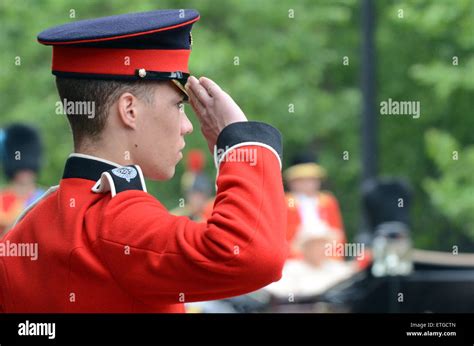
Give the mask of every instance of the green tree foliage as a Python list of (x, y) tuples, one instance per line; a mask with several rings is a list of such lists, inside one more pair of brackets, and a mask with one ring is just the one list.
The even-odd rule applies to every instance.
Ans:
[(461, 149), (458, 141), (446, 132), (432, 129), (425, 133), (425, 139), (428, 156), (434, 161), (437, 169), (437, 176), (425, 178), (423, 182), (423, 186), (429, 195), (432, 203), (440, 212), (450, 220), (455, 227), (453, 231), (459, 233), (464, 234), (474, 240), (474, 174), (474, 144)]
[[(380, 116), (379, 138), (382, 174), (404, 176), (410, 181), (415, 191), (414, 207), (412, 211), (413, 229), (416, 245), (423, 248), (450, 250), (453, 242), (467, 241), (462, 235), (462, 231), (453, 231), (457, 226), (447, 219), (440, 205), (434, 205), (429, 202), (434, 199), (423, 188), (423, 180), (434, 175), (434, 168), (424, 149), (424, 134), (430, 127), (449, 131), (459, 142), (462, 146), (472, 143), (472, 128), (474, 121), (472, 116), (474, 71), (473, 67), (474, 29), (474, 2), (470, 0), (455, 0), (438, 1), (415, 0), (401, 1), (377, 2), (378, 14), (377, 48), (378, 56), (378, 101), (389, 99), (420, 101), (421, 115), (417, 120), (406, 116)], [(457, 208), (457, 198), (449, 200), (453, 208)], [(459, 162), (460, 167), (464, 167), (464, 162), (461, 158)], [(404, 11), (401, 19), (400, 10)]]

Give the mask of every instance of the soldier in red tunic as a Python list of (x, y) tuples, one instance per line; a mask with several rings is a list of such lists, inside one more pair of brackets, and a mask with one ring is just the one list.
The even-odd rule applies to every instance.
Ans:
[(15, 221), (24, 209), (36, 201), (46, 191), (37, 185), (37, 179), (42, 163), (42, 145), (41, 138), (38, 131), (34, 127), (19, 123), (10, 124), (5, 130), (0, 130), (0, 154), (5, 176), (8, 180), (8, 184), (0, 190), (0, 238), (12, 227)]
[(294, 258), (311, 257), (311, 242), (307, 242), (303, 245), (306, 239), (316, 238), (320, 239), (322, 236), (333, 239), (327, 244), (335, 244), (333, 253), (332, 258), (343, 258), (342, 254), (336, 254), (337, 244), (344, 244), (346, 240), (342, 218), (337, 200), (330, 192), (320, 190), (321, 182), (326, 176), (325, 170), (311, 159), (311, 154), (305, 153), (295, 159), (295, 164), (285, 170), (284, 175), (290, 190), (286, 197), (288, 205), (288, 220), (287, 238), (290, 243), (291, 248), (290, 257)]
[[(192, 41), (190, 37), (191, 26), (200, 18), (195, 10), (168, 10), (130, 14), (75, 22), (46, 30), (37, 37), (40, 43), (53, 46), (53, 73), (72, 129), (75, 151), (67, 160), (61, 182), (47, 191), (42, 199), (23, 213), (16, 225), (0, 242), (0, 310), (6, 312), (183, 312), (185, 302), (219, 299), (251, 292), (279, 279), (288, 251), (285, 238), (286, 208), (281, 175), (281, 135), (271, 125), (249, 121), (229, 95), (210, 79), (190, 77), (187, 64)], [(200, 122), (201, 129), (212, 152), (218, 173), (216, 182), (217, 194), (212, 215), (206, 222), (195, 222), (184, 216), (172, 216), (158, 200), (146, 192), (144, 177), (156, 180), (166, 180), (172, 177), (185, 145), (184, 136), (192, 132), (192, 126), (183, 110), (182, 103), (187, 97)]]

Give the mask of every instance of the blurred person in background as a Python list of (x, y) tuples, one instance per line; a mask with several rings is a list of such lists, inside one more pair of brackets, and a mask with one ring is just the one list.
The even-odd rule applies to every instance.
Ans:
[(307, 231), (300, 234), (296, 242), (301, 251), (302, 259), (294, 258), (288, 259), (284, 266), (282, 279), (267, 286), (264, 290), (277, 297), (284, 298), (288, 298), (290, 294), (296, 297), (305, 297), (318, 295), (323, 293), (331, 287), (353, 275), (358, 269), (357, 265), (355, 261), (347, 262), (339, 260), (332, 256), (327, 256), (328, 244), (331, 246), (332, 242), (338, 239), (338, 235), (327, 227), (324, 231), (317, 230)]
[(327, 177), (325, 169), (315, 162), (313, 155), (307, 152), (295, 156), (291, 166), (284, 171), (284, 176), (288, 189), (286, 196), (288, 208), (287, 238), (290, 244), (290, 254), (285, 264), (282, 279), (267, 286), (262, 290), (278, 298), (286, 300), (291, 296), (298, 298), (313, 297), (324, 293), (331, 287), (353, 275), (359, 268), (357, 260), (346, 262), (344, 251), (338, 251), (347, 242), (341, 214), (337, 200), (330, 192), (321, 190), (322, 181)]
[(38, 132), (35, 128), (21, 124), (13, 124), (0, 131), (0, 138), (1, 154), (4, 173), (9, 183), (0, 191), (0, 236), (6, 233), (13, 225), (15, 221), (22, 211), (30, 205), (43, 194), (45, 190), (37, 186), (37, 178), (42, 162), (42, 145), (40, 136)]
[[(346, 243), (346, 237), (339, 207), (337, 200), (330, 192), (321, 190), (321, 183), (326, 177), (326, 170), (315, 162), (310, 153), (304, 153), (294, 158), (293, 163), (290, 167), (285, 170), (284, 175), (287, 185), (289, 191), (286, 196), (288, 208), (287, 238), (290, 244), (290, 258), (303, 258), (303, 249), (298, 238), (307, 238), (307, 234), (329, 234), (337, 244)], [(333, 255), (334, 258), (344, 259), (341, 256)]]
[(206, 208), (210, 208), (212, 212), (213, 199), (210, 200), (213, 189), (209, 178), (204, 171), (205, 165), (205, 155), (201, 150), (195, 149), (188, 152), (186, 163), (186, 170), (183, 175), (181, 181), (181, 185), (182, 191), (185, 195), (185, 203), (182, 207), (181, 205), (171, 211), (172, 214), (180, 216), (188, 216), (191, 220), (198, 221), (203, 221), (205, 218)]

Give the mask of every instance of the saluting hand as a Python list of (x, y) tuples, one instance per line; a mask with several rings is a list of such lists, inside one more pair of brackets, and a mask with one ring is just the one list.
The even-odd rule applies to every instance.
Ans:
[(190, 76), (186, 85), (186, 89), (189, 95), (189, 100), (191, 105), (199, 120), (201, 126), (201, 130), (208, 143), (209, 148), (212, 153), (217, 140), (218, 136), (225, 126), (238, 122), (247, 121), (245, 114), (229, 95), (225, 92), (213, 81), (205, 77), (197, 78)]

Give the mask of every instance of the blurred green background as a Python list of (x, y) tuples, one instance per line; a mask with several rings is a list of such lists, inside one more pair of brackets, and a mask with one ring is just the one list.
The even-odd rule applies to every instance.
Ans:
[[(36, 35), (45, 28), (72, 21), (116, 14), (166, 8), (197, 8), (202, 18), (193, 28), (193, 48), (190, 65), (193, 74), (212, 78), (228, 91), (251, 119), (265, 121), (279, 128), (284, 136), (286, 165), (294, 153), (304, 149), (317, 150), (320, 163), (330, 172), (327, 186), (339, 199), (349, 239), (353, 239), (359, 227), (361, 217), (360, 194), (360, 130), (361, 108), (360, 75), (360, 2), (355, 0), (335, 1), (300, 0), (296, 1), (247, 0), (231, 1), (84, 0), (78, 1), (52, 0), (0, 0), (0, 103), (2, 111), (0, 127), (14, 121), (24, 121), (41, 129), (45, 144), (45, 163), (39, 181), (42, 186), (56, 185), (61, 176), (65, 159), (72, 150), (71, 134), (64, 116), (55, 114), (58, 97), (50, 70), (51, 48), (36, 43)], [(392, 1), (376, 1), (377, 104), (388, 99), (421, 102), (421, 117), (415, 120), (410, 116), (379, 116), (379, 164), (381, 176), (402, 176), (413, 185), (415, 195), (412, 213), (415, 247), (451, 251), (454, 244), (460, 252), (474, 251), (474, 25), (474, 0), (426, 0)], [(177, 177), (169, 182), (148, 182), (149, 190), (169, 208), (175, 208), (183, 196), (180, 190), (180, 177), (184, 169), (182, 162), (177, 168)], [(189, 106), (187, 110), (196, 130), (187, 140), (187, 148), (208, 149)], [(210, 155), (207, 170), (215, 176)], [(349, 160), (343, 160), (344, 151), (349, 152)]]

